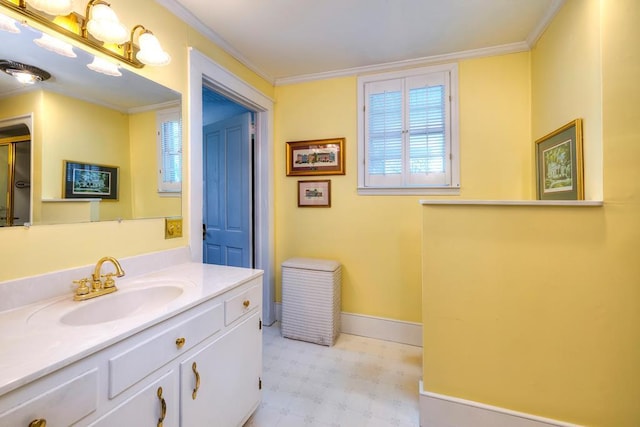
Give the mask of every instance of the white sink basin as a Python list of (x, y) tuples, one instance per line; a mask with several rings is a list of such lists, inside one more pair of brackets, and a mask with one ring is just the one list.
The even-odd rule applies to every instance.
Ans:
[(121, 290), (114, 293), (79, 302), (71, 301), (71, 296), (64, 300), (53, 303), (32, 314), (27, 321), (28, 323), (47, 322), (57, 322), (71, 326), (82, 326), (100, 324), (146, 313), (164, 307), (181, 296), (184, 291), (184, 283), (171, 281), (161, 281), (150, 286)]

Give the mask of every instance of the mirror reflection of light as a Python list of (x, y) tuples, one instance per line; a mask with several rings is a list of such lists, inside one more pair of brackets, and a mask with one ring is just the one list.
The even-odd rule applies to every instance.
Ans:
[(0, 14), (0, 30), (15, 34), (20, 33), (20, 30), (17, 25), (17, 22), (13, 19), (7, 16)]
[(118, 77), (122, 75), (119, 70), (117, 65), (102, 58), (95, 55), (93, 62), (87, 65), (88, 68), (96, 72), (110, 76), (114, 76)]
[(77, 57), (71, 45), (61, 40), (51, 36), (43, 33), (41, 38), (34, 40), (34, 43), (43, 48), (61, 55), (66, 57), (70, 57), (74, 58)]

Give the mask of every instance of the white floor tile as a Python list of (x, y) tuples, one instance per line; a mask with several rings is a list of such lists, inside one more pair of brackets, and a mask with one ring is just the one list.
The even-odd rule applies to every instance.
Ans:
[(244, 427), (361, 427), (419, 427), (418, 405), (418, 383), (421, 377), (422, 348), (345, 334), (340, 335), (335, 345), (331, 347), (283, 338), (277, 325), (263, 328), (263, 402)]

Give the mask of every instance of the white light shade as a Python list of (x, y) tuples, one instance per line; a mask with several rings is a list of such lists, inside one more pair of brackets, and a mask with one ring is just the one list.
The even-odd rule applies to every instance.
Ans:
[(73, 11), (73, 7), (72, 0), (27, 0), (27, 3), (36, 9), (44, 12), (51, 15), (68, 15)]
[(128, 31), (120, 21), (113, 10), (108, 6), (104, 4), (95, 4), (91, 10), (91, 18), (87, 24), (87, 31), (97, 39), (103, 42), (121, 44), (128, 41)]
[(13, 19), (4, 15), (0, 14), (0, 30), (6, 31), (10, 33), (14, 33), (15, 34), (20, 33), (20, 30), (17, 26), (17, 22)]
[(140, 35), (139, 40), (139, 45), (140, 49), (136, 55), (137, 59), (144, 64), (158, 66), (167, 65), (171, 59), (169, 54), (162, 49), (158, 40), (151, 32), (145, 32)]
[(54, 52), (63, 56), (72, 57), (72, 58), (77, 56), (73, 50), (72, 46), (70, 44), (56, 38), (47, 34), (43, 33), (41, 38), (33, 40), (35, 44), (43, 48)]
[(95, 57), (92, 63), (87, 65), (88, 68), (96, 72), (111, 76), (121, 76), (122, 74), (118, 69), (117, 65), (106, 60), (100, 57)]

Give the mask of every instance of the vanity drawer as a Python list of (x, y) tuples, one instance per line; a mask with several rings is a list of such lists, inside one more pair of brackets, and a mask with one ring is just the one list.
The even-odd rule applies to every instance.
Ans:
[(44, 389), (35, 385), (29, 387), (34, 390), (34, 397), (12, 409), (0, 414), (0, 426), (6, 426), (27, 427), (33, 421), (38, 419), (45, 420), (48, 426), (67, 426), (72, 425), (97, 409), (97, 369), (93, 369), (73, 378), (50, 390), (37, 394), (37, 390)]
[(217, 304), (194, 316), (147, 339), (124, 352), (109, 359), (109, 398), (113, 398), (154, 371), (202, 341), (221, 330), (224, 326), (224, 314), (222, 304)]
[(255, 285), (241, 293), (225, 300), (225, 326), (230, 324), (244, 315), (260, 307), (262, 296), (262, 291), (260, 285)]

